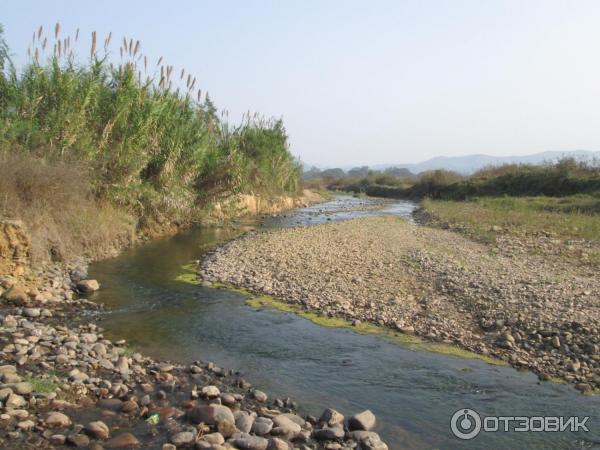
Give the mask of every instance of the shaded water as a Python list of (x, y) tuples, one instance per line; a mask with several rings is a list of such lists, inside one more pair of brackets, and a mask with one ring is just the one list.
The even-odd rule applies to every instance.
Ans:
[[(403, 347), (380, 336), (358, 334), (350, 330), (321, 327), (295, 315), (266, 309), (255, 310), (245, 304), (245, 298), (238, 293), (200, 287), (176, 281), (184, 265), (200, 257), (205, 245), (234, 237), (240, 231), (218, 228), (202, 228), (127, 251), (118, 257), (91, 265), (90, 272), (104, 287), (93, 298), (108, 305), (109, 312), (102, 316), (102, 325), (112, 337), (126, 338), (132, 346), (148, 355), (186, 363), (196, 359), (213, 361), (222, 366), (240, 370), (249, 381), (272, 396), (289, 397), (299, 401), (303, 412), (318, 415), (326, 407), (332, 406), (347, 415), (369, 408), (376, 414), (379, 423), (377, 429), (392, 449), (468, 448), (511, 449), (550, 449), (589, 448), (600, 444), (600, 398), (581, 396), (572, 387), (549, 383), (538, 384), (536, 376), (507, 368)], [(483, 433), (471, 441), (461, 441), (451, 435), (449, 418), (459, 408), (470, 408), (484, 415), (528, 416), (547, 415), (592, 416), (588, 423), (590, 433)], [(409, 217), (414, 205), (408, 202), (386, 202), (382, 208), (366, 211), (357, 209), (371, 205), (372, 201), (339, 196), (335, 201), (291, 212), (284, 217), (269, 218), (263, 223), (245, 223), (239, 227), (272, 227), (302, 225), (369, 215), (391, 214)]]

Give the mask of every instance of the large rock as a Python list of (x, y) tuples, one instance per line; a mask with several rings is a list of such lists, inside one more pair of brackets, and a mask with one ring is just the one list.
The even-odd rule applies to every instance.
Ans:
[(319, 423), (323, 425), (327, 425), (330, 427), (337, 425), (342, 424), (344, 420), (344, 416), (337, 411), (331, 408), (327, 408), (323, 413), (319, 419)]
[(6, 400), (5, 404), (4, 406), (8, 409), (16, 409), (21, 408), (27, 405), (27, 401), (22, 396), (12, 393), (11, 393)]
[(210, 386), (206, 386), (202, 387), (201, 391), (201, 395), (206, 398), (215, 398), (220, 396), (220, 391), (217, 387), (213, 385), (208, 385)]
[(280, 415), (286, 417), (296, 423), (302, 427), (305, 425), (306, 421), (301, 417), (295, 414), (291, 413), (284, 413)]
[(16, 328), (18, 325), (17, 319), (13, 316), (12, 315), (8, 315), (4, 317), (2, 321), (2, 325), (6, 328)]
[(203, 406), (199, 406), (192, 409), (188, 412), (188, 419), (194, 424), (204, 423), (208, 425), (217, 425), (219, 422), (224, 421), (235, 423), (234, 415), (228, 407), (220, 405), (205, 405)]
[(363, 450), (388, 450), (388, 446), (382, 441), (377, 437), (369, 437), (360, 443), (360, 449)]
[(31, 420), (25, 420), (17, 423), (17, 427), (19, 430), (26, 431), (30, 431), (35, 425), (35, 423)]
[(136, 437), (130, 433), (126, 432), (118, 435), (105, 442), (104, 446), (109, 449), (115, 449), (133, 447), (137, 447), (141, 444)]
[(17, 372), (16, 370), (16, 366), (12, 365), (3, 365), (1, 366), (0, 367), (0, 375), (3, 375), (8, 373), (12, 373), (13, 374)]
[(129, 362), (127, 357), (122, 355), (118, 359), (115, 365), (116, 369), (121, 373), (126, 372), (129, 370)]
[(13, 395), (13, 391), (11, 388), (7, 387), (8, 388), (4, 388), (0, 389), (0, 402), (4, 402), (12, 393)]
[(295, 433), (301, 431), (301, 426), (297, 423), (293, 421), (288, 417), (284, 415), (279, 415), (273, 418), (273, 420), (275, 427), (272, 431), (272, 434), (276, 435), (289, 434)]
[(85, 343), (90, 344), (96, 343), (98, 339), (98, 336), (94, 333), (84, 333), (80, 335), (80, 340)]
[(252, 433), (261, 436), (266, 435), (270, 433), (273, 427), (273, 422), (271, 419), (264, 417), (258, 417), (254, 422), (251, 429)]
[(360, 443), (369, 439), (374, 440), (381, 440), (379, 435), (377, 433), (370, 431), (366, 431), (358, 430), (356, 431), (351, 431), (346, 434), (346, 438), (353, 440)]
[(67, 438), (67, 442), (72, 446), (79, 448), (87, 448), (89, 445), (90, 441), (87, 435), (76, 433), (75, 434), (69, 435)]
[(41, 312), (40, 308), (24, 308), (22, 314), (26, 317), (32, 318), (36, 318), (40, 316), (41, 314)]
[(194, 442), (196, 437), (195, 433), (184, 431), (185, 432), (180, 432), (173, 435), (170, 439), (171, 443), (178, 447), (190, 446)]
[(27, 395), (33, 392), (33, 387), (31, 383), (27, 382), (18, 382), (9, 386), (18, 394), (21, 395)]
[(255, 417), (243, 411), (237, 418), (235, 424), (240, 431), (244, 433), (249, 433), (251, 430), (255, 420)]
[(344, 430), (342, 426), (335, 426), (335, 427), (316, 430), (313, 433), (313, 437), (317, 440), (338, 440), (343, 438), (345, 434)]
[(29, 297), (26, 293), (22, 288), (18, 286), (14, 286), (2, 294), (2, 298), (8, 302), (18, 306), (23, 306), (28, 303)]
[(362, 430), (369, 431), (375, 427), (376, 421), (376, 417), (370, 410), (366, 410), (349, 418), (348, 423), (349, 430), (353, 431), (356, 430)]
[(259, 402), (263, 403), (267, 401), (268, 399), (268, 395), (263, 392), (259, 390), (254, 390), (252, 394), (253, 394), (253, 398)]
[(51, 428), (62, 428), (67, 427), (71, 425), (71, 421), (69, 417), (63, 413), (57, 412), (52, 412), (48, 414), (48, 415), (45, 421), (46, 425)]
[(80, 292), (87, 293), (93, 292), (99, 290), (100, 286), (97, 280), (89, 279), (85, 280), (82, 280), (77, 283), (77, 288)]
[(213, 445), (220, 445), (224, 444), (225, 440), (224, 436), (217, 432), (213, 433), (207, 434), (203, 436), (203, 439)]
[(235, 447), (241, 450), (266, 450), (269, 443), (267, 439), (261, 437), (255, 436), (246, 436), (238, 438), (232, 440)]
[(109, 427), (105, 423), (101, 421), (96, 421), (88, 423), (84, 428), (84, 432), (93, 438), (103, 440), (108, 438), (110, 433)]

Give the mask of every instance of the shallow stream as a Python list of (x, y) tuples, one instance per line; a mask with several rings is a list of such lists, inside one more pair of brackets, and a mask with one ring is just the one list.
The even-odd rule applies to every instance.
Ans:
[[(247, 229), (306, 225), (373, 215), (396, 215), (410, 219), (415, 204), (408, 202), (384, 202), (338, 195), (332, 202), (292, 211), (285, 215), (237, 224), (236, 228), (197, 228), (171, 238), (160, 240), (126, 251), (118, 257), (92, 264), (90, 275), (99, 280), (103, 288), (92, 298), (107, 305), (107, 312), (100, 317), (109, 337), (125, 339), (136, 349), (150, 356), (185, 363), (198, 359), (241, 371), (246, 379), (272, 396), (297, 400), (303, 413), (319, 415), (325, 407), (333, 407), (348, 415), (370, 408), (378, 418), (377, 430), (392, 449), (545, 449), (600, 448), (600, 396), (583, 396), (570, 386), (546, 382), (539, 384), (535, 375), (513, 369), (402, 346), (382, 336), (360, 334), (348, 329), (327, 328), (295, 315), (266, 308), (257, 310), (245, 304), (246, 297), (240, 293), (201, 287), (176, 280), (187, 271), (183, 267), (200, 258), (207, 246), (233, 237)], [(482, 432), (474, 440), (462, 441), (452, 435), (450, 417), (460, 408), (469, 408), (483, 415), (522, 416), (591, 416), (587, 423), (590, 432), (571, 433), (531, 432)]]

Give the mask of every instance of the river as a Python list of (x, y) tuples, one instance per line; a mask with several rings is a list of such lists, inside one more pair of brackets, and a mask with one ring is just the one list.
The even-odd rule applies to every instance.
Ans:
[[(108, 337), (127, 340), (135, 349), (153, 357), (184, 363), (199, 359), (241, 371), (249, 381), (272, 396), (289, 397), (299, 402), (301, 412), (318, 416), (325, 407), (334, 407), (346, 415), (370, 408), (378, 418), (377, 430), (392, 449), (518, 449), (584, 449), (600, 445), (600, 400), (598, 396), (583, 396), (569, 386), (547, 382), (539, 384), (535, 375), (505, 367), (405, 347), (380, 336), (359, 334), (351, 330), (322, 327), (298, 316), (269, 309), (257, 310), (245, 305), (246, 298), (240, 293), (202, 287), (177, 280), (186, 271), (185, 266), (200, 258), (208, 245), (232, 238), (244, 230), (315, 224), (372, 215), (396, 215), (410, 219), (415, 205), (409, 202), (388, 202), (381, 208), (375, 208), (375, 200), (339, 196), (327, 203), (293, 211), (282, 216), (239, 222), (235, 228), (200, 227), (167, 239), (158, 240), (126, 251), (116, 258), (94, 263), (90, 268), (90, 275), (101, 283), (102, 289), (90, 298), (106, 305), (108, 310), (98, 318)], [(590, 432), (569, 433), (515, 432), (482, 432), (474, 440), (462, 441), (451, 435), (450, 417), (460, 408), (469, 408), (485, 416), (591, 416), (587, 423)]]

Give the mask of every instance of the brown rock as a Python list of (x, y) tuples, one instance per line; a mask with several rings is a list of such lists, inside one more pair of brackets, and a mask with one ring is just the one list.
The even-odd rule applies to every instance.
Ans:
[(100, 286), (97, 280), (89, 279), (91, 280), (82, 280), (77, 283), (77, 288), (80, 292), (87, 293), (93, 292), (99, 290)]
[(46, 425), (51, 428), (58, 428), (67, 427), (72, 424), (70, 418), (66, 415), (62, 413), (58, 412), (52, 412), (48, 414), (48, 415), (45, 421)]
[(366, 410), (353, 416), (348, 420), (348, 426), (351, 431), (358, 430), (370, 431), (374, 427), (376, 422), (376, 417), (370, 410)]
[(108, 438), (110, 433), (109, 427), (105, 423), (101, 421), (95, 421), (87, 424), (84, 429), (85, 433), (92, 437), (92, 438), (104, 440)]
[(136, 437), (130, 433), (126, 432), (118, 435), (105, 442), (105, 447), (111, 449), (115, 449), (131, 447), (136, 447), (140, 445), (140, 443)]
[(10, 289), (2, 294), (2, 298), (8, 302), (18, 306), (23, 306), (28, 303), (29, 297), (23, 289), (22, 287), (15, 286)]
[(197, 424), (202, 422), (208, 425), (217, 425), (220, 421), (226, 421), (236, 423), (232, 412), (228, 407), (220, 405), (208, 405), (206, 406), (199, 406), (194, 408), (188, 412), (188, 417), (191, 422)]

